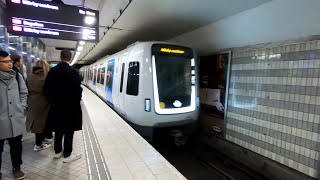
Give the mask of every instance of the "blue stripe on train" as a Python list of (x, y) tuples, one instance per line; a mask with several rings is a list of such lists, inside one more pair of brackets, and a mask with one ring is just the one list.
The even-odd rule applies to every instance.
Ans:
[(115, 59), (111, 59), (113, 60), (109, 60), (107, 64), (107, 74), (106, 83), (106, 87), (105, 89), (107, 102), (111, 104), (112, 106), (113, 104), (112, 93), (113, 81), (114, 69), (115, 63)]

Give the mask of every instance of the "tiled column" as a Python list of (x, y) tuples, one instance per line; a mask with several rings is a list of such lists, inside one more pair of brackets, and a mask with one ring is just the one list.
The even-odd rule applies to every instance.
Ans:
[(256, 47), (256, 50), (235, 49), (232, 59), (230, 84), (229, 91), (227, 119), (227, 133), (226, 137), (228, 140), (278, 162), (315, 178), (319, 178), (320, 122), (320, 41), (316, 40), (312, 41), (274, 46), (268, 44), (268, 48)]

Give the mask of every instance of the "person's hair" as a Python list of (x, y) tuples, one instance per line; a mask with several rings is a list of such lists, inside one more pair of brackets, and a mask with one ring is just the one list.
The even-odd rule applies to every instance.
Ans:
[(13, 60), (13, 64), (14, 64), (20, 61), (21, 57), (22, 56), (16, 55), (11, 55), (10, 58), (11, 56), (11, 60)]
[(5, 58), (9, 56), (9, 55), (6, 51), (0, 50), (0, 58)]
[(60, 57), (62, 61), (70, 61), (72, 57), (72, 54), (70, 50), (66, 49), (65, 49), (61, 51)]
[(46, 77), (50, 69), (50, 65), (45, 61), (43, 60), (40, 60), (36, 61), (36, 62), (34, 66), (35, 67), (43, 68), (42, 69), (44, 73), (45, 78)]

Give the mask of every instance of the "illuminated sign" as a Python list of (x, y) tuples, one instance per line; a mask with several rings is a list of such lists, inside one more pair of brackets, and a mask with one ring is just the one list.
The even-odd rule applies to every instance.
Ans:
[(8, 32), (14, 35), (60, 39), (80, 41), (78, 40), (93, 41), (98, 41), (99, 12), (94, 10), (61, 4), (57, 4), (45, 1), (31, 0), (6, 0), (7, 18)]
[(152, 53), (153, 55), (170, 56), (174, 56), (190, 58), (192, 59), (194, 55), (193, 54), (193, 50), (190, 48), (182, 46), (166, 44), (153, 44), (152, 47)]
[(160, 51), (162, 52), (173, 53), (179, 54), (183, 54), (185, 52), (183, 50), (175, 49), (163, 48), (162, 47)]

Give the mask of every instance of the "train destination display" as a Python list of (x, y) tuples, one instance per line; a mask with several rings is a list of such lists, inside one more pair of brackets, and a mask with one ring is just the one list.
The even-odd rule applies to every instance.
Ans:
[(8, 31), (10, 34), (22, 36), (28, 36), (57, 39), (72, 40), (78, 41), (79, 40), (91, 41), (95, 42), (98, 41), (99, 29), (99, 12), (94, 10), (61, 4), (57, 4), (45, 1), (27, 0), (6, 0), (7, 21)]

